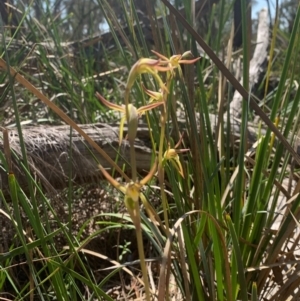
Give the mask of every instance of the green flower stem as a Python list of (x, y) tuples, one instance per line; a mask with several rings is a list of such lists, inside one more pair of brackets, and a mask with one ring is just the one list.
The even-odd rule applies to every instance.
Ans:
[[(159, 184), (161, 192), (161, 197), (162, 201), (164, 218), (166, 229), (167, 234), (169, 234), (168, 208), (167, 199), (164, 187), (164, 166), (163, 161), (164, 147), (165, 131), (167, 115), (167, 94), (165, 94), (165, 104), (161, 109), (161, 116), (160, 120), (161, 124), (161, 130), (159, 146), (158, 157), (158, 176)], [(172, 78), (172, 72), (169, 72), (167, 76), (167, 90), (169, 91), (170, 86)]]
[[(150, 289), (147, 272), (145, 260), (144, 250), (142, 234), (141, 225), (141, 221), (139, 203), (134, 201), (134, 212), (129, 207), (127, 208), (130, 214), (136, 229), (136, 235), (138, 247), (140, 262), (143, 278), (145, 288), (146, 300), (150, 301)], [(130, 160), (132, 172), (132, 181), (135, 183), (137, 179), (136, 158), (135, 150), (134, 145), (134, 141), (135, 137), (130, 137), (129, 141), (130, 147)], [(128, 128), (128, 134), (130, 130), (130, 124), (129, 101), (129, 95), (130, 87), (126, 87), (125, 94), (125, 102), (126, 116)]]
[(144, 250), (142, 234), (141, 225), (141, 221), (139, 203), (134, 201), (135, 205), (135, 215), (130, 212), (129, 211), (130, 214), (136, 229), (136, 236), (137, 240), (139, 257), (140, 261), (140, 264), (142, 272), (145, 289), (146, 299), (148, 301), (150, 301), (150, 287), (148, 279), (148, 275), (146, 267), (145, 257)]
[(162, 201), (164, 218), (166, 229), (167, 234), (169, 234), (169, 228), (167, 199), (166, 194), (164, 188), (164, 175), (163, 158), (164, 142), (165, 134), (166, 114), (166, 108), (164, 105), (161, 111), (161, 130), (159, 147), (158, 160), (158, 176), (159, 184), (161, 192), (161, 197)]

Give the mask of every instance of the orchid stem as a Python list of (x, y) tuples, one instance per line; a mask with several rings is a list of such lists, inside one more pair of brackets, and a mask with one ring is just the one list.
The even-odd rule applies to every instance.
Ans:
[(159, 146), (158, 161), (158, 176), (161, 193), (161, 194), (163, 209), (164, 218), (166, 229), (167, 234), (169, 234), (169, 227), (167, 201), (164, 185), (164, 173), (163, 160), (163, 156), (164, 140), (165, 134), (166, 114), (166, 110), (165, 105), (161, 111), (161, 130)]
[(141, 224), (140, 210), (139, 205), (137, 202), (135, 205), (136, 216), (132, 218), (136, 228), (136, 233), (138, 248), (140, 263), (141, 268), (142, 272), (145, 289), (146, 299), (148, 301), (150, 301), (150, 287), (148, 279), (148, 275), (146, 266), (143, 241), (142, 235)]

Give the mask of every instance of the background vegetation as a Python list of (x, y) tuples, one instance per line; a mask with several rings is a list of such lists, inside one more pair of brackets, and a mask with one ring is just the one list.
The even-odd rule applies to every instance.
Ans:
[[(297, 300), (299, 296), (299, 281), (298, 221), (300, 217), (297, 166), (289, 153), (244, 101), (241, 117), (241, 134), (254, 122), (257, 126), (257, 141), (248, 146), (246, 133), (233, 140), (230, 131), (230, 116), (221, 121), (218, 141), (208, 114), (226, 116), (236, 87), (231, 84), (198, 45), (195, 38), (165, 6), (165, 1), (148, 1), (102, 0), (94, 1), (68, 0), (34, 1), (1, 1), (1, 58), (13, 67), (77, 124), (102, 122), (112, 124), (120, 119), (105, 107), (95, 96), (96, 91), (113, 103), (124, 104), (125, 87), (130, 69), (140, 57), (155, 58), (154, 50), (168, 57), (190, 50), (195, 57), (202, 56), (201, 60), (193, 65), (183, 65), (183, 78), (177, 72), (168, 93), (168, 120), (165, 133), (164, 150), (175, 146), (184, 131), (182, 144), (177, 148), (190, 150), (179, 155), (184, 177), (178, 174), (178, 165), (167, 164), (164, 168), (164, 186), (155, 176), (142, 191), (151, 206), (152, 217), (141, 207), (141, 218), (151, 297), (161, 300), (282, 300)], [(1, 192), (0, 209), (0, 220), (2, 227), (0, 257), (0, 299), (12, 300), (145, 300), (145, 294), (135, 236), (136, 229), (123, 205), (123, 195), (104, 181), (79, 186), (73, 185), (71, 172), (67, 189), (48, 194), (28, 166), (25, 147), (23, 144), (22, 155), (18, 157), (12, 150), (12, 155), (27, 176), (29, 191), (25, 193), (10, 169), (7, 153), (1, 152), (1, 168), (8, 173), (9, 193)], [(300, 13), (298, 1), (283, 1), (276, 11), (276, 18), (270, 19), (270, 41), (269, 58), (258, 84), (250, 87), (247, 74), (256, 33), (256, 19), (250, 25), (248, 1), (206, 1), (203, 6), (188, 0), (173, 1), (174, 8), (182, 7), (186, 19), (239, 80), (243, 74), (243, 86), (257, 99), (257, 103), (288, 140), (290, 144), (297, 146), (300, 91), (299, 86), (299, 53)], [(35, 126), (64, 124), (63, 120), (2, 67), (0, 82), (1, 126), (17, 128), (22, 138), (21, 125)], [(160, 142), (160, 112), (156, 110), (140, 118), (152, 131), (150, 142), (154, 158)], [(131, 97), (137, 107), (144, 106), (147, 98), (142, 87), (142, 82), (148, 89), (159, 90), (151, 76), (145, 75), (132, 88)], [(181, 128), (178, 112), (183, 116), (185, 127)], [(168, 203), (161, 203), (165, 192)], [(235, 34), (231, 27), (236, 24)]]

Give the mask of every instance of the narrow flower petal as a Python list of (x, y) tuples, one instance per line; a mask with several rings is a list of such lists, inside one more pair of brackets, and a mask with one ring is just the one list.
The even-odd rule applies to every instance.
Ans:
[(161, 105), (163, 105), (166, 103), (163, 101), (159, 102), (153, 102), (147, 105), (141, 107), (137, 110), (140, 116), (141, 115), (145, 113), (145, 112), (157, 107)]
[[(180, 136), (179, 140), (174, 147), (176, 149), (181, 145), (183, 138), (184, 133), (183, 132)], [(170, 144), (169, 147), (170, 149)]]
[(96, 95), (99, 100), (107, 107), (113, 110), (123, 112), (124, 114), (125, 110), (124, 107), (118, 105), (110, 102), (108, 101), (97, 92), (96, 91)]
[(196, 62), (202, 58), (198, 57), (197, 58), (189, 60), (180, 60), (179, 63), (182, 64), (192, 64)]
[(152, 178), (156, 171), (157, 167), (157, 160), (156, 160), (148, 174), (140, 181), (140, 185), (142, 185), (142, 186), (147, 184)]
[(98, 165), (98, 166), (100, 170), (104, 176), (114, 187), (120, 191), (125, 194), (126, 193), (126, 189), (125, 186), (122, 185), (118, 182), (112, 177), (110, 175), (101, 165)]
[(180, 154), (186, 152), (187, 152), (191, 149), (180, 149), (175, 151), (177, 152), (175, 153)]
[(163, 55), (153, 50), (150, 51), (153, 53), (158, 57), (165, 61), (168, 61), (169, 59)]
[(150, 103), (154, 101), (159, 101), (157, 102), (163, 101), (164, 94), (161, 91), (159, 92), (149, 90), (143, 85), (142, 85), (144, 92), (151, 97), (149, 101)]

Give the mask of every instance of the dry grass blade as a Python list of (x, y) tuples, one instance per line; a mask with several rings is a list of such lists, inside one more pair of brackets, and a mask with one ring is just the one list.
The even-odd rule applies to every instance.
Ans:
[(3, 129), (3, 144), (4, 152), (7, 164), (8, 164), (8, 169), (10, 174), (12, 171), (12, 165), (11, 154), (9, 142), (8, 131), (7, 129)]

